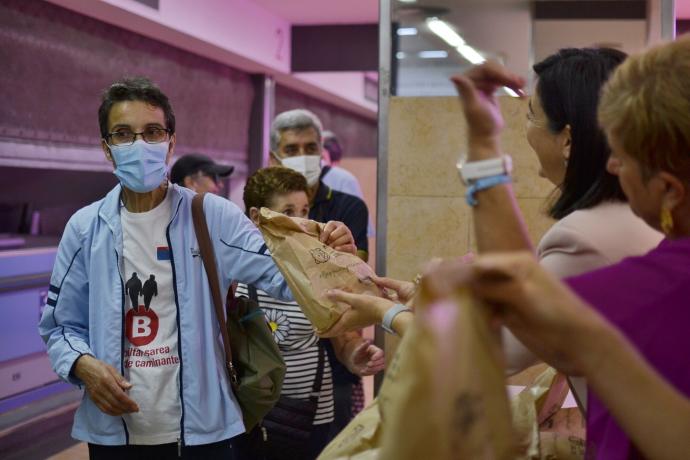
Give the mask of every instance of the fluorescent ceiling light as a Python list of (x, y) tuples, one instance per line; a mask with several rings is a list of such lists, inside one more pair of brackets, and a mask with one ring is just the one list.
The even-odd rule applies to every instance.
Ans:
[(464, 45), (465, 42), (460, 35), (445, 22), (437, 18), (433, 17), (426, 20), (427, 24), (431, 31), (442, 39), (452, 47), (458, 47)]
[(418, 53), (418, 57), (425, 59), (443, 59), (448, 57), (448, 53), (446, 51), (440, 50), (431, 50), (427, 51), (422, 51)]
[(477, 65), (485, 62), (486, 60), (482, 55), (478, 53), (475, 49), (468, 45), (462, 45), (457, 47), (457, 51), (467, 60), (473, 64)]
[(405, 27), (403, 28), (398, 28), (397, 31), (397, 35), (400, 36), (414, 36), (418, 34), (417, 28), (413, 27)]
[(416, 0), (399, 0), (399, 2), (404, 3), (416, 3)]
[(520, 95), (510, 88), (505, 86), (504, 85), (503, 89), (508, 95), (512, 97), (519, 98), (520, 96)]
[[(486, 60), (477, 50), (466, 44), (465, 40), (449, 25), (446, 22), (435, 17), (431, 17), (426, 20), (427, 25), (431, 31), (451, 46), (455, 48), (466, 60), (475, 65), (483, 64)], [(446, 58), (448, 54), (444, 51), (424, 51), (419, 53), (419, 57), (424, 58)], [(520, 97), (520, 95), (508, 87), (503, 87), (504, 91), (512, 97)], [(405, 2), (410, 0), (399, 0)]]
[(405, 52), (399, 51), (396, 54), (396, 59), (404, 59), (406, 56)]

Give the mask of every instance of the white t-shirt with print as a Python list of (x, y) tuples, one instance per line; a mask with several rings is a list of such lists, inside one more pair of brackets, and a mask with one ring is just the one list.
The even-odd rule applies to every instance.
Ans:
[(179, 366), (177, 312), (174, 296), (171, 260), (165, 231), (171, 219), (172, 205), (172, 193), (167, 193), (163, 202), (149, 212), (131, 213), (121, 206), (121, 220), (123, 233), (124, 259), (123, 273), (125, 285), (125, 351), (124, 355), (125, 377), (133, 385), (128, 394), (139, 405), (139, 412), (124, 416), (131, 444), (152, 445), (176, 442), (180, 436), (181, 406), (179, 383)]

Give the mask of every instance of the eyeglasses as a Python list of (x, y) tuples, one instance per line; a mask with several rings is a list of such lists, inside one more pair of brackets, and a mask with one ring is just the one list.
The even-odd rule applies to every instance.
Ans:
[(134, 132), (125, 129), (109, 133), (106, 137), (106, 140), (110, 140), (111, 145), (131, 145), (135, 142), (136, 138), (139, 134), (145, 142), (151, 144), (155, 144), (163, 142), (167, 139), (170, 133), (169, 129), (157, 127), (149, 127), (141, 132)]

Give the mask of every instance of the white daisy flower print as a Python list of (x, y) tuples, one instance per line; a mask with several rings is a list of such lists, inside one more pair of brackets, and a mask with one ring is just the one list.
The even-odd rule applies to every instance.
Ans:
[(288, 337), (290, 329), (290, 322), (286, 315), (281, 311), (274, 309), (266, 309), (265, 312), (268, 322), (277, 344), (280, 344), (286, 341)]

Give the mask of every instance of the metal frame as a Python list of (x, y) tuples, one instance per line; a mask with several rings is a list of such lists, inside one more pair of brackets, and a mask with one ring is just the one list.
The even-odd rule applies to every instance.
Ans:
[[(379, 0), (379, 70), (378, 127), (377, 185), (376, 252), (376, 262), (377, 272), (381, 275), (386, 275), (387, 225), (388, 168), (388, 133), (389, 103), (391, 92), (392, 12), (392, 0)], [(375, 330), (374, 343), (383, 350), (385, 346), (385, 333), (378, 325)], [(384, 377), (380, 373), (375, 376), (375, 391), (377, 394)]]
[(378, 146), (377, 169), (377, 204), (376, 263), (377, 271), (382, 275), (386, 275), (386, 255), (388, 172), (388, 124), (391, 81), (391, 52), (392, 46), (391, 27), (391, 0), (380, 0), (379, 19), (379, 88), (378, 111)]
[(274, 115), (275, 85), (275, 81), (273, 77), (263, 74), (251, 75), (252, 84), (254, 89), (254, 98), (251, 109), (250, 126), (248, 166), (247, 176), (248, 176), (257, 170), (268, 165), (268, 158), (270, 147), (270, 128)]
[(661, 36), (663, 40), (674, 40), (676, 36), (675, 0), (661, 0)]

